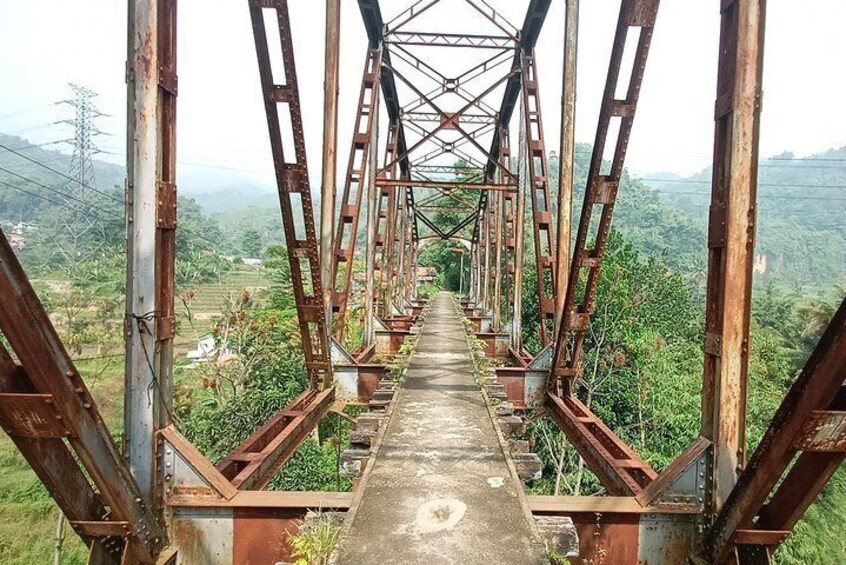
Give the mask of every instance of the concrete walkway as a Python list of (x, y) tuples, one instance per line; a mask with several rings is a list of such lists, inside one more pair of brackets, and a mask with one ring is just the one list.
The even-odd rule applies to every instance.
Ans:
[(542, 545), (535, 539), (526, 514), (517, 496), (518, 485), (512, 479), (481, 393), (473, 378), (472, 364), (463, 328), (449, 294), (437, 294), (427, 317), (404, 383), (350, 529), (343, 540), (337, 561), (338, 565), (365, 564), (389, 565), (394, 564), (530, 565), (549, 563)]

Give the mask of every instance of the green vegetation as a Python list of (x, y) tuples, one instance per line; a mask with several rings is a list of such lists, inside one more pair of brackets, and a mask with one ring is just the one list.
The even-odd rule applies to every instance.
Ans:
[(323, 565), (327, 563), (334, 549), (340, 535), (340, 522), (336, 514), (322, 512), (307, 516), (306, 520), (302, 523), (298, 532), (288, 536), (288, 541), (294, 549), (294, 556), (297, 560), (294, 565)]
[[(661, 174), (659, 180), (634, 180), (625, 173), (598, 288), (597, 309), (585, 345), (585, 375), (577, 391), (582, 400), (659, 471), (699, 435), (708, 197), (708, 191), (709, 171), (685, 179)], [(306, 379), (286, 255), (277, 210), (271, 206), (249, 209), (220, 204), (217, 216), (208, 216), (196, 201), (180, 198), (177, 248), (178, 326), (175, 406), (179, 427), (211, 460), (216, 462), (305, 388)], [(846, 290), (846, 234), (841, 207), (830, 189), (808, 187), (846, 185), (846, 147), (801, 160), (785, 155), (762, 162), (757, 250), (767, 267), (754, 277), (747, 440), (751, 454), (791, 381), (808, 356)], [(90, 210), (81, 218), (79, 209), (49, 202), (68, 180), (0, 151), (0, 165), (45, 185), (40, 187), (3, 172), (0, 180), (16, 188), (0, 190), (0, 219), (35, 223), (20, 257), (116, 439), (122, 434), (124, 258), (122, 170), (96, 163), (100, 190), (90, 195)], [(8, 438), (0, 436), (0, 562), (14, 564), (43, 563), (51, 559), (57, 511), (50, 497)], [(846, 471), (840, 470), (776, 556), (778, 563), (846, 563)], [(271, 484), (271, 488), (294, 490), (348, 490), (351, 484), (337, 475), (338, 454), (348, 442), (349, 421), (330, 415)], [(549, 419), (538, 419), (527, 434), (545, 466), (543, 477), (528, 486), (535, 493), (598, 494), (603, 489)], [(441, 288), (453, 291), (469, 287), (469, 256), (457, 242), (434, 242), (421, 251), (419, 265), (438, 267), (437, 280), (419, 290), (425, 298)], [(527, 216), (524, 273), (524, 343), (531, 353), (540, 350), (531, 222)], [(291, 538), (304, 563), (323, 562), (338, 534), (320, 520)], [(433, 221), (447, 229), (463, 218), (459, 210), (475, 205), (477, 195), (455, 191), (448, 207), (432, 212)], [(211, 361), (188, 366), (183, 354), (204, 334), (212, 335), (218, 352)], [(582, 202), (590, 146), (577, 146), (574, 219)], [(63, 553), (64, 563), (84, 563), (87, 552), (75, 535), (68, 533)], [(60, 153), (34, 148), (27, 155), (65, 171), (67, 163)], [(410, 340), (391, 363), (391, 374), (403, 373), (412, 347)], [(350, 310), (345, 339), (356, 341), (360, 333), (359, 310)], [(264, 257), (262, 269), (241, 266), (241, 257)], [(474, 354), (478, 377), (486, 374), (490, 361)], [(548, 169), (555, 194), (558, 160), (551, 156)], [(14, 148), (29, 145), (25, 140), (3, 136), (2, 142)], [(73, 230), (84, 218), (93, 220), (93, 229)]]

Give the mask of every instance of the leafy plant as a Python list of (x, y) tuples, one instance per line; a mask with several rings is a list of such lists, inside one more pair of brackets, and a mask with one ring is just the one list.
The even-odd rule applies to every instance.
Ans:
[(288, 541), (294, 550), (293, 555), (296, 559), (295, 565), (325, 565), (328, 561), (337, 542), (340, 534), (340, 524), (336, 514), (319, 512), (310, 515), (303, 521), (297, 533), (288, 535)]

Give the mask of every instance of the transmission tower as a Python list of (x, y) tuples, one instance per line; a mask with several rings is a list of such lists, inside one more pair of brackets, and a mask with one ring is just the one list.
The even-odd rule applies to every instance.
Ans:
[(75, 110), (74, 119), (64, 121), (74, 127), (74, 148), (67, 175), (70, 179), (66, 184), (63, 191), (66, 195), (67, 215), (61, 223), (66, 237), (57, 239), (58, 249), (67, 261), (80, 261), (89, 258), (99, 250), (105, 242), (105, 230), (98, 212), (92, 207), (81, 209), (81, 204), (90, 202), (96, 191), (96, 181), (92, 156), (100, 151), (91, 139), (102, 132), (92, 123), (94, 119), (103, 115), (92, 102), (98, 93), (82, 86), (69, 83), (75, 97), (60, 102), (72, 106)]

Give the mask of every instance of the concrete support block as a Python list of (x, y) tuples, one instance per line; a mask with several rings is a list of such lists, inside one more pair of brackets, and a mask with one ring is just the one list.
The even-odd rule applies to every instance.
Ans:
[(511, 454), (519, 477), (524, 481), (531, 480), (535, 480), (541, 478), (543, 465), (539, 456), (534, 453), (518, 453), (516, 454)]
[(521, 436), (526, 432), (527, 424), (518, 416), (504, 416), (497, 419), (497, 420), (504, 436), (507, 438), (515, 438)]
[(359, 477), (363, 473), (370, 455), (370, 449), (361, 449), (351, 448), (343, 451), (340, 457), (340, 475), (343, 477)]
[(498, 384), (485, 384), (485, 390), (489, 398), (498, 400), (503, 401), (507, 400), (507, 395), (505, 389), (502, 385)]
[(554, 552), (563, 557), (570, 558), (579, 557), (579, 540), (577, 530), (570, 517), (548, 516), (540, 516), (535, 518), (538, 530), (541, 538), (546, 547), (548, 552)]
[(528, 440), (512, 439), (508, 440), (509, 449), (512, 454), (521, 454), (530, 452), (530, 446)]
[(514, 403), (505, 401), (507, 402), (502, 402), (495, 407), (495, 414), (498, 416), (512, 416), (514, 413)]
[(394, 394), (394, 389), (388, 389), (378, 388), (373, 393), (372, 400), (381, 401), (392, 401)]
[(391, 400), (378, 400), (372, 399), (368, 405), (370, 410), (374, 412), (381, 412), (383, 413), (387, 411), (387, 409), (391, 402)]
[(374, 446), (379, 432), (371, 431), (363, 431), (355, 430), (350, 433), (350, 443), (355, 446), (360, 446), (370, 448)]
[(385, 418), (385, 413), (366, 412), (360, 415), (356, 419), (356, 431), (365, 432), (370, 432), (377, 433)]

